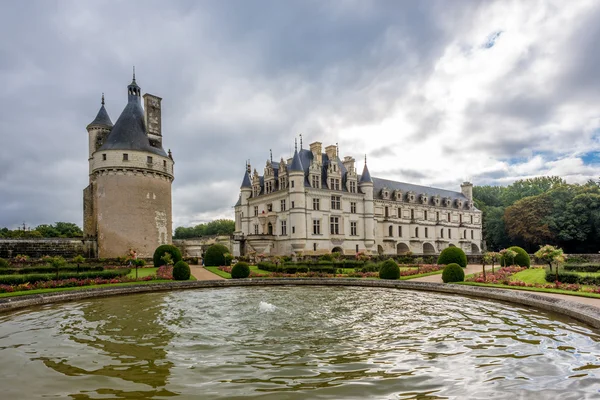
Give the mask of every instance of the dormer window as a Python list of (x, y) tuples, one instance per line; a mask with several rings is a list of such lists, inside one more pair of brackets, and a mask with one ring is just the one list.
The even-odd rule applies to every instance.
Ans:
[(421, 196), (421, 200), (422, 204), (427, 204), (428, 200), (428, 196), (426, 194), (422, 194)]
[(435, 206), (439, 206), (440, 204), (440, 198), (439, 196), (435, 196), (433, 199), (434, 204)]

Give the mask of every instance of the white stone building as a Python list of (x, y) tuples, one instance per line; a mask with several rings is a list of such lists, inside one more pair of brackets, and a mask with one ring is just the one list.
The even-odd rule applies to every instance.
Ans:
[(279, 162), (267, 161), (262, 177), (248, 165), (243, 178), (240, 197), (235, 207), (234, 255), (244, 255), (254, 251), (259, 254), (289, 255), (293, 253), (308, 255), (322, 254), (337, 251), (347, 254), (362, 252), (374, 254), (436, 254), (448, 246), (460, 247), (468, 254), (480, 254), (482, 239), (482, 213), (473, 206), (472, 183), (466, 182), (461, 185), (461, 192), (457, 192), (371, 177), (365, 160), (362, 174), (357, 174), (353, 157), (339, 158), (337, 145), (327, 146), (323, 154), (321, 142), (315, 142), (307, 149), (295, 150), (293, 157), (286, 162), (282, 158)]

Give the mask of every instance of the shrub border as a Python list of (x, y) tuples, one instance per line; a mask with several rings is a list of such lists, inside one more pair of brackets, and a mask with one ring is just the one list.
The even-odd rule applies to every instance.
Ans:
[(555, 312), (575, 319), (596, 328), (600, 328), (600, 308), (585, 304), (537, 294), (532, 292), (477, 286), (468, 286), (426, 282), (377, 280), (363, 280), (339, 278), (328, 279), (314, 278), (252, 278), (248, 279), (197, 281), (185, 281), (113, 287), (103, 287), (90, 289), (13, 297), (9, 297), (0, 299), (0, 313), (30, 307), (60, 302), (75, 301), (91, 298), (164, 291), (210, 288), (294, 285), (299, 286), (346, 286), (403, 289), (437, 292), (504, 301), (537, 308), (547, 311)]

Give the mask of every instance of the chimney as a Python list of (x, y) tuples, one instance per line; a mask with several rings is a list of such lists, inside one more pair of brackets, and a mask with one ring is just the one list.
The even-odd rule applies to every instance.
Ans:
[(310, 151), (312, 152), (314, 161), (320, 164), (322, 164), (322, 143), (320, 142), (314, 142), (310, 144)]
[(461, 185), (461, 191), (464, 196), (471, 201), (473, 200), (473, 184), (469, 182), (463, 182)]
[(355, 159), (350, 156), (346, 156), (345, 158), (344, 156), (343, 164), (346, 169), (348, 172), (352, 172), (354, 171)]
[(161, 118), (161, 102), (162, 98), (147, 93), (143, 95), (144, 101), (145, 120), (148, 136), (151, 142), (156, 142), (162, 145)]
[(335, 145), (331, 145), (326, 147), (325, 151), (330, 161), (331, 160), (335, 160), (335, 159), (337, 155), (337, 146)]

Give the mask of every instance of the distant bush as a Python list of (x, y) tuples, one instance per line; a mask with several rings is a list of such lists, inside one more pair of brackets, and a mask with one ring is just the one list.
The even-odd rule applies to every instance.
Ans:
[(198, 257), (184, 257), (183, 260), (189, 264), (194, 265), (198, 265), (199, 259)]
[(332, 254), (324, 254), (319, 257), (320, 262), (321, 261), (333, 261), (334, 259), (334, 255)]
[(447, 265), (453, 263), (457, 264), (466, 269), (467, 263), (467, 259), (466, 255), (463, 250), (457, 247), (446, 247), (441, 253), (436, 263), (442, 265)]
[(553, 283), (557, 281), (561, 283), (571, 284), (592, 285), (600, 285), (600, 276), (590, 275), (584, 275), (572, 272), (558, 271), (551, 271), (548, 269), (546, 269), (545, 280)]
[(400, 270), (398, 265), (393, 259), (389, 259), (384, 261), (381, 266), (379, 272), (379, 279), (399, 279), (400, 275)]
[(184, 261), (179, 261), (174, 265), (172, 275), (173, 273), (173, 279), (182, 281), (185, 280), (189, 280), (191, 274), (189, 265)]
[[(25, 274), (36, 274), (55, 273), (57, 268), (47, 265), (36, 265), (33, 266), (18, 268), (13, 267), (9, 268), (0, 269), (0, 275)], [(70, 272), (74, 273), (78, 271), (83, 272), (99, 271), (103, 271), (105, 269), (101, 266), (84, 265), (79, 267), (72, 265), (65, 265), (59, 268), (59, 272)]]
[(9, 262), (4, 259), (0, 258), (0, 268), (8, 268), (10, 266)]
[(530, 258), (528, 254), (523, 248), (517, 246), (513, 246), (508, 248), (508, 250), (511, 250), (518, 254), (514, 258), (514, 260), (507, 258), (509, 257), (503, 256), (501, 259), (501, 265), (507, 266), (508, 265), (513, 264), (518, 266), (525, 267), (529, 268), (531, 263)]
[(600, 264), (588, 263), (575, 263), (573, 264), (566, 264), (562, 267), (566, 271), (581, 272), (599, 272), (600, 270)]
[(449, 263), (444, 269), (442, 273), (442, 279), (444, 283), (463, 282), (465, 276), (463, 268), (459, 264), (455, 263)]
[(222, 266), (226, 265), (225, 254), (229, 253), (229, 249), (225, 246), (220, 244), (214, 244), (208, 248), (204, 254), (204, 266)]
[(250, 269), (248, 263), (244, 262), (237, 262), (233, 267), (231, 271), (231, 275), (232, 279), (241, 279), (249, 277), (250, 273)]
[(170, 254), (172, 260), (174, 264), (182, 260), (182, 255), (180, 250), (176, 246), (170, 245), (162, 245), (157, 247), (154, 253), (153, 257), (153, 261), (154, 267), (159, 267), (166, 264), (162, 258), (166, 253)]
[[(88, 279), (99, 278), (110, 279), (124, 276), (130, 273), (132, 269), (115, 269), (117, 270), (99, 271), (92, 271), (79, 273), (65, 273), (59, 274), (58, 279)], [(41, 281), (48, 281), (57, 279), (56, 274), (22, 274), (18, 275), (0, 275), (0, 284), (13, 285), (23, 284), (28, 282), (33, 283)]]

